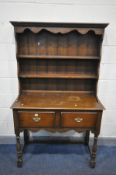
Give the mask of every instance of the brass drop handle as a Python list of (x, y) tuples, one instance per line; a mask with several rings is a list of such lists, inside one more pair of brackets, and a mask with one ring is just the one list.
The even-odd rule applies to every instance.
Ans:
[(34, 122), (38, 122), (42, 119), (39, 117), (39, 114), (34, 114), (34, 117), (32, 118)]
[(75, 121), (75, 122), (79, 123), (83, 121), (83, 118), (78, 117), (74, 119)]

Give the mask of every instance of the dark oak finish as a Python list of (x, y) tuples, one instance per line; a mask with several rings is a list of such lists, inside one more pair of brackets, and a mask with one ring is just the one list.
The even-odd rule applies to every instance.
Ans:
[(90, 127), (88, 128), (92, 127), (96, 127), (97, 115), (97, 113), (92, 112), (94, 113), (87, 112), (89, 113), (85, 112), (64, 112), (66, 113), (62, 113), (62, 120), (61, 124), (62, 122), (62, 127), (68, 127), (70, 128), (81, 127), (87, 128)]
[(19, 126), (22, 128), (28, 128), (43, 127), (54, 127), (55, 125), (55, 117), (54, 113), (50, 112), (49, 113), (45, 112), (40, 112), (36, 111), (32, 112), (25, 112), (19, 111), (18, 114), (19, 122)]
[(97, 96), (97, 86), (99, 75), (99, 68), (101, 56), (100, 53), (104, 30), (107, 24), (98, 24), (52, 23), (11, 22), (14, 27), (16, 39), (17, 49), (16, 53), (18, 70), (19, 90), (19, 94), (12, 106), (13, 112), (15, 133), (16, 135), (17, 157), (17, 166), (21, 168), (23, 161), (23, 150), (20, 141), (20, 132), (24, 131), (24, 143), (26, 144), (30, 142), (29, 137), (29, 131), (36, 131), (40, 129), (45, 129), (53, 132), (57, 131), (61, 132), (73, 129), (78, 132), (85, 132), (85, 136), (84, 141), (85, 145), (89, 145), (89, 140), (90, 130), (94, 135), (94, 140), (91, 152), (90, 166), (94, 169), (96, 162), (97, 141), (100, 131), (101, 119), (104, 108)]
[[(41, 109), (48, 110), (77, 110), (78, 107), (78, 110), (91, 110), (91, 111), (95, 110), (97, 111), (102, 110), (104, 109), (102, 104), (99, 102), (95, 96), (95, 94), (91, 92), (85, 92), (65, 91), (67, 92), (61, 91), (40, 91), (36, 90), (38, 91), (22, 91), (21, 95), (18, 98), (12, 106), (13, 109), (36, 109), (43, 110)], [(53, 85), (54, 84), (50, 85), (53, 86)]]

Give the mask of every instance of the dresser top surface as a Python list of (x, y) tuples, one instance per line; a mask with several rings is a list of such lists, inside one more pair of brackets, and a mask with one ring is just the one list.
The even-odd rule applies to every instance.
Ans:
[(17, 99), (12, 106), (13, 109), (36, 109), (61, 110), (103, 110), (104, 108), (100, 102), (97, 99), (94, 94), (90, 93), (72, 92), (65, 92), (59, 91), (61, 92), (55, 91), (46, 91), (48, 92), (42, 91), (34, 92), (30, 91), (26, 92), (23, 92)]

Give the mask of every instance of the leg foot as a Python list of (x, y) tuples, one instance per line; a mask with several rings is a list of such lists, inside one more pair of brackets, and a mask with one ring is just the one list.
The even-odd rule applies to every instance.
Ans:
[(91, 168), (95, 168), (96, 164), (96, 162), (91, 160), (90, 161), (90, 166)]
[(23, 160), (18, 160), (17, 162), (17, 166), (18, 168), (22, 167), (23, 163)]

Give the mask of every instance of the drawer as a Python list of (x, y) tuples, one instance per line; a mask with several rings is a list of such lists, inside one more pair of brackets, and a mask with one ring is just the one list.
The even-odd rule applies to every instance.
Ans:
[(67, 127), (71, 128), (76, 127), (94, 127), (96, 125), (97, 119), (97, 113), (91, 112), (93, 113), (86, 112), (88, 113), (84, 112), (64, 112), (66, 113), (62, 113), (62, 117), (61, 121), (62, 119), (61, 125), (62, 123), (62, 127)]
[(18, 112), (19, 122), (20, 127), (27, 128), (42, 127), (54, 127), (55, 123), (55, 113), (53, 112)]

